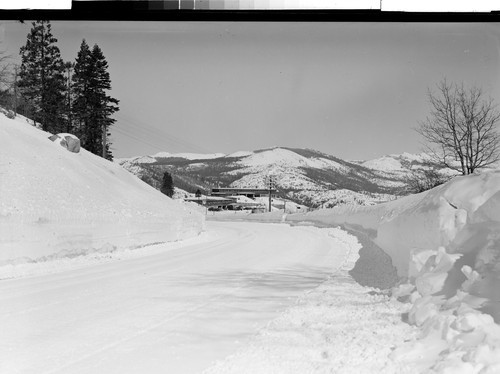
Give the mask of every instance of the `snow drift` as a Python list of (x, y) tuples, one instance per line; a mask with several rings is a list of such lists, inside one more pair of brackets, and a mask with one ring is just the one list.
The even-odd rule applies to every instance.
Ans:
[[(393, 296), (413, 303), (407, 320), (423, 329), (419, 340), (395, 351), (393, 356), (399, 360), (421, 361), (421, 370), (426, 372), (455, 373), (500, 373), (500, 281), (500, 169), (477, 175), (458, 177), (443, 185), (426, 192), (372, 207), (344, 207), (286, 216), (285, 220), (291, 222), (311, 221), (325, 225), (341, 225), (356, 235), (373, 258), (381, 258), (389, 254), (392, 264), (383, 261), (377, 266), (367, 267), (357, 274), (351, 272), (352, 278), (370, 279), (370, 273), (390, 272), (393, 265), (402, 281), (392, 292)], [(365, 257), (360, 250), (360, 261)], [(365, 285), (380, 287), (369, 282)], [(391, 284), (396, 287), (396, 277)]]
[(170, 199), (134, 176), (118, 165), (96, 156), (82, 149), (79, 153), (71, 153), (57, 143), (48, 139), (50, 135), (30, 125), (21, 117), (13, 120), (0, 115), (0, 264), (37, 261), (56, 257), (75, 256), (94, 251), (109, 251), (134, 248), (154, 243), (178, 240), (200, 234), (204, 225), (204, 217), (196, 211)]

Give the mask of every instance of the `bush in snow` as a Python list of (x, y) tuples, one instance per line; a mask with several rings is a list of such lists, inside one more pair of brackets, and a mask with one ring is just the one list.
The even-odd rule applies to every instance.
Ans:
[(414, 169), (411, 174), (406, 177), (405, 181), (407, 185), (407, 193), (418, 193), (426, 191), (438, 186), (448, 181), (451, 178), (442, 174), (437, 171), (431, 167), (432, 168), (418, 169)]

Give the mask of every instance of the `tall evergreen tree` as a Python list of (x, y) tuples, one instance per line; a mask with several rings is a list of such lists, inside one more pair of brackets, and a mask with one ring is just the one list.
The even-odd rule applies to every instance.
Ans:
[(74, 128), (73, 129), (72, 108), (72, 103), (73, 95), (71, 83), (71, 77), (75, 64), (72, 62), (65, 62), (64, 67), (65, 67), (66, 91), (65, 120), (66, 124), (66, 132), (73, 132)]
[(110, 144), (109, 137), (109, 127), (117, 121), (111, 117), (115, 112), (119, 110), (118, 106), (119, 100), (113, 98), (107, 94), (111, 89), (111, 82), (108, 70), (108, 63), (97, 43), (92, 50), (92, 54), (93, 62), (96, 74), (96, 87), (97, 103), (96, 107), (97, 111), (97, 124), (96, 128), (100, 128), (102, 141), (100, 144), (101, 146), (102, 157), (112, 159), (112, 155), (109, 148)]
[(162, 184), (160, 190), (162, 193), (170, 197), (172, 197), (174, 193), (174, 189), (173, 180), (171, 174), (167, 171), (165, 171), (163, 175)]
[(92, 152), (89, 146), (91, 142), (89, 133), (91, 112), (92, 108), (91, 103), (91, 81), (93, 80), (94, 73), (91, 56), (91, 52), (88, 45), (84, 39), (81, 44), (80, 49), (77, 55), (72, 78), (72, 92), (75, 96), (72, 107), (72, 117), (75, 124), (75, 134), (79, 137), (83, 147)]
[(50, 21), (37, 21), (32, 23), (32, 28), (27, 37), (26, 45), (20, 48), (20, 53), (22, 62), (19, 71), (19, 78), (18, 87), (30, 107), (30, 115), (33, 120), (41, 123), (42, 129), (56, 133), (66, 130), (64, 124), (64, 108), (65, 102), (64, 98), (65, 92), (64, 63), (60, 55), (60, 49), (54, 44), (58, 41), (52, 34)]
[(119, 101), (111, 97), (106, 93), (111, 89), (111, 83), (108, 68), (108, 64), (100, 48), (96, 44), (91, 51), (84, 39), (76, 60), (73, 77), (73, 91), (75, 95), (75, 99), (73, 105), (73, 117), (79, 124), (79, 136), (82, 142), (83, 147), (91, 152), (102, 156), (108, 159), (112, 159), (112, 155), (110, 150), (109, 133), (109, 128), (116, 120), (111, 118), (112, 114), (119, 110), (118, 105)]

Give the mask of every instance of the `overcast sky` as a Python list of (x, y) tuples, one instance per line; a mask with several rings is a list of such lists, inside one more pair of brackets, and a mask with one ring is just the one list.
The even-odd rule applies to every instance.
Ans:
[[(421, 151), (420, 140), (414, 129), (429, 111), (426, 93), (445, 77), (448, 81), (480, 86), (500, 104), (500, 24), (402, 23), (296, 23), (156, 22), (74, 22), (52, 22), (53, 32), (64, 59), (74, 61), (83, 37), (90, 46), (98, 43), (107, 59), (113, 87), (111, 95), (120, 100), (120, 110), (115, 116), (117, 122), (112, 129), (113, 153), (115, 157), (155, 154), (160, 151), (172, 152), (225, 153), (279, 146), (311, 148), (346, 159), (369, 159), (392, 153)], [(2, 48), (17, 56), (31, 27), (30, 21), (23, 24), (7, 21), (1, 23)]]

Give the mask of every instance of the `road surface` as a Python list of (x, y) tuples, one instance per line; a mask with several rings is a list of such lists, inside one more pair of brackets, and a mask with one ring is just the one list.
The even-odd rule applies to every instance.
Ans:
[(311, 227), (291, 227), (287, 225), (240, 222), (207, 222), (207, 229), (218, 234), (209, 241), (137, 258), (94, 265), (53, 274), (0, 281), (0, 373), (121, 373), (196, 373), (234, 352), (269, 322), (295, 303), (296, 298), (325, 281), (345, 260), (347, 250), (327, 234), (328, 230)]

